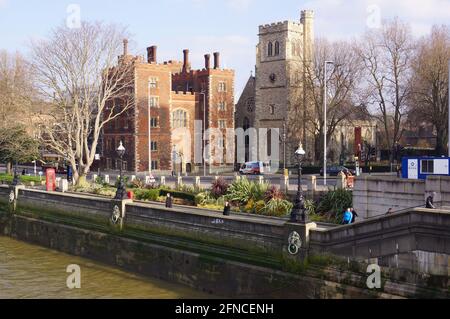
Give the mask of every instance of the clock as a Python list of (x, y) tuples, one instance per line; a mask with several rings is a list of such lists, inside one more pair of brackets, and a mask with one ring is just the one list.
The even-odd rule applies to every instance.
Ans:
[(272, 83), (274, 83), (276, 80), (276, 76), (273, 72), (272, 74), (270, 74), (269, 78)]

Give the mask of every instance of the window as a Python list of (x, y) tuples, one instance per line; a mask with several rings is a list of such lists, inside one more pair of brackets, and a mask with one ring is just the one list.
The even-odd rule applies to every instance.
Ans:
[(158, 161), (152, 161), (151, 164), (151, 168), (152, 170), (156, 170), (160, 169), (157, 167), (159, 166), (158, 163), (159, 165)]
[(421, 163), (421, 174), (434, 174), (434, 160), (422, 160)]
[(106, 169), (111, 169), (112, 167), (112, 160), (111, 158), (107, 158), (106, 161)]
[(224, 82), (219, 82), (219, 92), (226, 92), (226, 83)]
[(225, 139), (223, 137), (219, 137), (217, 143), (218, 146), (224, 149), (225, 147)]
[(221, 129), (226, 129), (226, 120), (219, 120), (218, 123), (218, 127)]
[(124, 116), (124, 129), (127, 130), (129, 129), (129, 123), (128, 116), (126, 113)]
[(275, 56), (278, 56), (280, 53), (280, 45), (278, 41), (276, 41), (275, 44)]
[(273, 43), (271, 42), (269, 42), (268, 47), (268, 55), (269, 57), (273, 56)]
[(156, 151), (158, 150), (157, 143), (156, 141), (152, 141), (151, 144), (151, 151)]
[(151, 119), (150, 123), (152, 128), (157, 128), (158, 126), (158, 118), (151, 118)]
[(224, 101), (218, 103), (218, 110), (221, 111), (225, 111), (226, 109), (226, 102), (222, 102)]
[(150, 89), (154, 89), (158, 88), (158, 78), (154, 77), (151, 77), (149, 80), (149, 87)]
[(128, 170), (128, 166), (127, 161), (122, 161), (122, 169), (123, 171), (127, 171)]
[(172, 126), (174, 129), (179, 128), (186, 128), (188, 127), (187, 122), (187, 112), (183, 110), (180, 109), (173, 112), (173, 119)]
[(243, 127), (244, 131), (248, 130), (250, 127), (250, 121), (248, 117), (245, 117), (243, 123)]
[(275, 114), (275, 105), (270, 105), (269, 108), (270, 114), (273, 115)]
[(153, 96), (149, 98), (149, 106), (153, 108), (155, 108), (159, 107), (159, 97), (155, 97)]

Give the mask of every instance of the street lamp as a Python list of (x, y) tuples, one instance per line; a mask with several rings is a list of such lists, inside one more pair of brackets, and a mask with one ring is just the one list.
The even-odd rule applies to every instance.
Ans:
[(324, 173), (324, 184), (326, 187), (327, 183), (327, 65), (330, 64), (334, 64), (334, 62), (332, 61), (325, 61), (324, 64), (324, 99), (323, 97), (324, 103), (324, 165), (323, 163), (324, 167), (323, 169)]
[(299, 147), (295, 153), (295, 155), (298, 161), (298, 188), (296, 197), (294, 201), (294, 205), (293, 209), (291, 213), (291, 217), (290, 222), (298, 222), (299, 214), (303, 223), (307, 221), (307, 217), (305, 213), (305, 209), (303, 192), (301, 183), (302, 175), (302, 161), (306, 153), (303, 148), (301, 143)]
[(123, 157), (126, 151), (121, 141), (120, 140), (120, 144), (116, 151), (120, 159), (120, 173), (118, 186), (115, 198), (117, 200), (123, 200), (128, 199), (128, 195), (127, 195), (126, 191), (122, 174), (123, 162)]

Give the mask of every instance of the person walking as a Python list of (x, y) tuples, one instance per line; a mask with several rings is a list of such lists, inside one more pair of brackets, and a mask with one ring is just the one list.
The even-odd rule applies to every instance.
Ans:
[(348, 208), (344, 213), (343, 217), (342, 224), (346, 225), (351, 224), (353, 217), (352, 211), (351, 208)]
[(226, 200), (224, 207), (223, 215), (226, 216), (230, 216), (231, 210), (231, 206), (229, 202), (227, 201)]
[(394, 213), (393, 208), (389, 208), (389, 209), (386, 213), (386, 215), (389, 215)]
[(359, 217), (357, 213), (353, 207), (351, 210), (352, 214), (352, 218), (351, 222), (352, 224), (356, 222), (356, 217)]
[(168, 193), (166, 197), (165, 207), (168, 208), (172, 208), (173, 206), (173, 199), (170, 193)]
[(426, 200), (426, 208), (429, 209), (434, 209), (436, 208), (434, 204), (434, 198), (436, 194), (434, 191)]

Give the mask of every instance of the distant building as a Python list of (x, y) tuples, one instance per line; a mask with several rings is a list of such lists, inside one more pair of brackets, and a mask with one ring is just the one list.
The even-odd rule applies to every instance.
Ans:
[[(135, 103), (128, 111), (104, 128), (103, 141), (102, 168), (107, 169), (119, 169), (119, 161), (115, 151), (121, 140), (127, 150), (122, 168), (127, 171), (139, 172), (180, 173), (199, 171), (203, 164), (203, 119), (206, 118), (206, 129), (210, 132), (205, 143), (205, 155), (207, 166), (217, 170), (233, 167), (234, 151), (234, 138), (230, 144), (225, 142), (227, 129), (234, 131), (234, 71), (220, 69), (220, 53), (214, 53), (214, 63), (212, 67), (210, 55), (205, 55), (205, 67), (200, 70), (192, 70), (189, 60), (189, 51), (185, 49), (183, 62), (173, 61), (157, 63), (157, 46), (147, 48), (147, 62), (141, 57), (128, 56), (126, 40), (123, 57), (118, 61), (132, 61), (135, 79), (134, 84)], [(227, 156), (232, 158), (226, 161)]]

